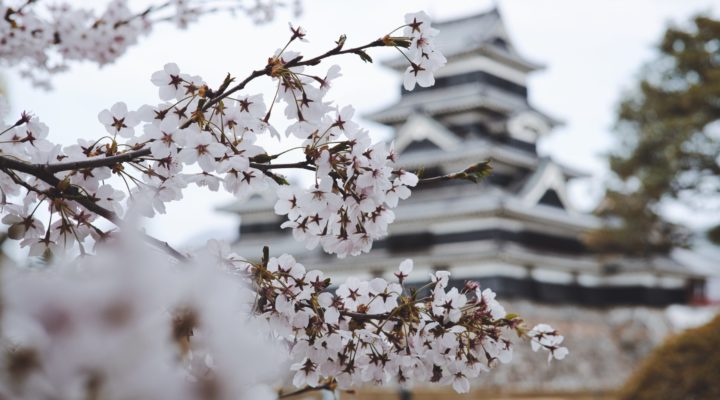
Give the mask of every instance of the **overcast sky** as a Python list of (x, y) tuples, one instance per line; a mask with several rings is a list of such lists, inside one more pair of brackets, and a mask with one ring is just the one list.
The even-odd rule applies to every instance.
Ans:
[[(560, 162), (591, 173), (593, 177), (572, 187), (572, 198), (579, 207), (589, 209), (599, 197), (607, 173), (603, 155), (615, 143), (611, 131), (615, 108), (622, 91), (631, 86), (642, 64), (652, 59), (655, 45), (669, 22), (685, 24), (689, 17), (701, 12), (710, 12), (717, 17), (718, 8), (713, 0), (515, 0), (497, 1), (365, 0), (358, 2), (330, 0), (304, 0), (304, 15), (293, 20), (307, 28), (309, 42), (298, 49), (309, 55), (329, 49), (340, 33), (348, 34), (348, 45), (365, 43), (390, 31), (402, 23), (404, 13), (424, 9), (436, 19), (441, 20), (483, 12), (497, 2), (515, 46), (528, 58), (546, 65), (546, 70), (535, 73), (529, 84), (530, 99), (535, 106), (566, 123), (541, 143), (540, 151)], [(242, 77), (251, 69), (263, 67), (268, 56), (287, 39), (287, 22), (293, 18), (289, 13), (282, 13), (272, 24), (256, 27), (240, 16), (217, 15), (205, 18), (184, 32), (165, 25), (143, 39), (115, 64), (101, 68), (89, 63), (74, 65), (72, 71), (55, 77), (53, 91), (47, 92), (33, 88), (10, 70), (5, 75), (14, 111), (31, 110), (50, 126), (51, 139), (64, 144), (73, 143), (76, 137), (93, 138), (105, 132), (97, 121), (97, 113), (117, 101), (125, 101), (131, 108), (157, 101), (156, 89), (149, 81), (150, 74), (169, 62), (177, 62), (183, 72), (200, 75), (212, 85), (220, 82), (227, 71)], [(182, 244), (209, 233), (229, 239), (234, 237), (238, 218), (213, 211), (218, 206), (232, 201), (232, 196), (194, 190), (181, 202), (169, 206), (167, 214), (147, 225), (150, 232), (174, 244)], [(352, 104), (363, 114), (395, 102), (399, 94), (400, 78), (377, 64), (369, 65), (352, 56), (336, 60), (345, 74), (328, 95), (340, 105)], [(391, 133), (381, 126), (362, 121), (380, 140)], [(249, 93), (267, 92), (270, 85), (260, 82), (249, 88)], [(371, 54), (376, 60), (396, 56), (386, 48)], [(140, 9), (148, 1), (130, 1)], [(99, 1), (76, 1), (91, 6)]]

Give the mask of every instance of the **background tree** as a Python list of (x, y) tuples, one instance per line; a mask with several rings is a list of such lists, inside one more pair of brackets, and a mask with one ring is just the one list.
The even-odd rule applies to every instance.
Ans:
[(652, 353), (628, 381), (618, 395), (620, 399), (632, 399), (636, 400), (655, 399), (715, 399), (720, 398), (720, 388), (717, 384), (720, 379), (720, 317), (716, 317), (713, 321), (701, 327), (690, 330), (678, 336), (669, 339)]
[(661, 214), (661, 206), (669, 200), (677, 200), (692, 208), (702, 207), (720, 192), (720, 84), (720, 22), (707, 16), (696, 16), (688, 28), (669, 27), (658, 47), (659, 57), (644, 68), (638, 86), (626, 95), (619, 108), (616, 130), (621, 139), (621, 146), (609, 157), (610, 167), (617, 180), (608, 192), (597, 213), (608, 218), (609, 224), (589, 236), (588, 242), (598, 250), (642, 256), (668, 252), (674, 247), (688, 245), (689, 236), (683, 227), (669, 223)]

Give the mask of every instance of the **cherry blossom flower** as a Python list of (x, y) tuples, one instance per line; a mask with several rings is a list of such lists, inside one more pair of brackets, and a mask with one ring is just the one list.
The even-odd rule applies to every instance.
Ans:
[(464, 307), (467, 301), (465, 295), (459, 293), (458, 288), (453, 288), (445, 294), (441, 292), (436, 293), (435, 300), (433, 304), (433, 313), (438, 316), (442, 316), (446, 321), (457, 322), (462, 315), (462, 307)]
[(405, 89), (409, 91), (413, 90), (416, 84), (425, 87), (434, 85), (434, 72), (445, 64), (446, 60), (444, 56), (434, 48), (433, 38), (437, 35), (438, 31), (432, 28), (429, 18), (426, 13), (422, 12), (406, 14), (405, 18), (406, 24), (404, 31), (405, 35), (411, 38), (411, 44), (408, 50), (408, 58), (411, 64), (407, 68), (404, 74), (403, 84)]
[(179, 129), (179, 120), (175, 117), (170, 116), (165, 118), (158, 124), (148, 124), (144, 126), (145, 134), (143, 140), (153, 141), (149, 144), (152, 155), (160, 159), (173, 156), (177, 154), (180, 145), (184, 144), (184, 140), (187, 131)]
[(413, 269), (413, 261), (410, 259), (405, 259), (399, 266), (399, 271), (395, 273), (395, 275), (400, 283), (402, 284), (405, 279), (408, 278)]
[(201, 132), (191, 132), (185, 136), (185, 144), (182, 150), (178, 155), (178, 160), (187, 164), (191, 164), (197, 162), (204, 172), (211, 172), (216, 169), (218, 164), (216, 160), (224, 155), (226, 150), (225, 146), (213, 140), (211, 135)]
[(565, 339), (557, 331), (547, 324), (537, 324), (527, 335), (532, 339), (531, 344), (533, 351), (537, 351), (542, 348), (548, 351), (548, 363), (554, 358), (558, 360), (561, 360), (565, 358), (569, 352), (567, 348), (559, 346), (563, 341)]
[(170, 100), (175, 99), (178, 97), (182, 98), (185, 94), (184, 83), (185, 83), (182, 77), (178, 66), (174, 63), (169, 63), (164, 65), (164, 69), (153, 73), (151, 80), (153, 84), (159, 88), (159, 97), (163, 100)]
[(98, 120), (104, 125), (107, 132), (114, 135), (116, 134), (128, 139), (134, 135), (134, 127), (140, 122), (135, 112), (129, 112), (125, 103), (123, 102), (117, 102), (109, 110), (105, 109), (98, 114)]

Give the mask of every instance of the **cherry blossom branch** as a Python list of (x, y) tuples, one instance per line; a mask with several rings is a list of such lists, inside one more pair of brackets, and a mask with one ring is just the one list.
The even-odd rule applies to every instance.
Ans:
[[(391, 45), (387, 40), (379, 39), (364, 45), (349, 49), (342, 50), (345, 40), (342, 36), (336, 47), (320, 55), (304, 61), (302, 56), (299, 56), (282, 65), (284, 69), (303, 66), (313, 66), (317, 65), (323, 60), (330, 57), (343, 54), (364, 54), (363, 50), (374, 47), (379, 47)], [(277, 64), (273, 63), (272, 59), (263, 69), (255, 70), (247, 77), (242, 81), (236, 85), (226, 90), (221, 90), (216, 93), (212, 94), (211, 99), (202, 107), (203, 111), (207, 111), (213, 106), (229, 96), (245, 88), (248, 83), (257, 78), (264, 75), (271, 76), (275, 73)], [(185, 128), (193, 122), (189, 121), (182, 126)]]
[[(391, 217), (389, 209), (408, 196), (417, 179), (413, 174), (394, 169), (395, 155), (377, 146), (367, 147), (366, 132), (359, 132), (356, 124), (350, 120), (354, 111), (346, 106), (330, 119), (321, 117), (333, 109), (322, 98), (330, 86), (330, 81), (340, 75), (336, 67), (331, 67), (324, 78), (304, 73), (302, 69), (341, 54), (356, 54), (366, 61), (372, 61), (365, 49), (382, 46), (409, 47), (411, 38), (386, 36), (361, 46), (344, 49), (345, 37), (341, 36), (334, 48), (305, 61), (302, 56), (285, 48), (269, 60), (264, 68), (252, 72), (235, 86), (230, 86), (234, 80), (229, 74), (216, 90), (209, 88), (199, 77), (181, 73), (175, 64), (167, 64), (164, 69), (153, 74), (151, 81), (160, 88), (160, 99), (176, 101), (170, 105), (144, 106), (145, 136), (122, 144), (132, 149), (118, 154), (118, 138), (133, 138), (140, 111), (128, 111), (125, 103), (117, 103), (109, 110), (104, 110), (97, 116), (108, 132), (111, 143), (98, 146), (98, 142), (82, 142), (63, 151), (44, 140), (48, 130), (34, 117), (24, 118), (27, 128), (10, 127), (14, 134), (9, 141), (22, 153), (17, 159), (0, 155), (0, 165), (35, 177), (51, 186), (53, 199), (68, 198), (93, 213), (117, 224), (120, 220), (111, 207), (121, 211), (124, 206), (114, 203), (125, 196), (103, 181), (114, 174), (122, 179), (131, 197), (144, 198), (144, 215), (164, 210), (164, 203), (181, 198), (180, 192), (189, 182), (216, 187), (221, 183), (235, 194), (264, 182), (256, 171), (279, 184), (288, 185), (284, 177), (270, 171), (277, 169), (295, 169), (315, 172), (316, 184), (310, 195), (321, 203), (332, 197), (340, 226), (336, 229), (326, 225), (330, 222), (319, 220), (317, 210), (292, 214), (292, 229), (303, 229), (309, 223), (325, 226), (319, 232), (324, 249), (342, 256), (369, 250), (373, 240), (383, 236)], [(316, 127), (292, 134), (305, 139), (305, 161), (271, 164), (277, 156), (257, 155), (253, 142), (257, 133), (269, 129), (269, 116), (276, 102), (274, 98), (268, 111), (257, 96), (234, 99), (229, 96), (244, 89), (248, 83), (262, 76), (269, 76), (285, 88), (277, 99), (288, 104), (287, 117), (298, 120), (295, 126)], [(412, 51), (415, 57), (424, 57), (434, 53), (428, 41), (423, 39)], [(199, 163), (203, 174), (180, 174), (182, 164)], [(349, 217), (350, 208), (342, 203), (345, 198), (362, 205), (362, 214)], [(288, 44), (305, 36), (302, 28), (291, 28), (292, 34)], [(70, 160), (58, 162), (28, 163), (28, 158), (32, 160)], [(249, 136), (235, 130), (238, 122), (242, 123)], [(121, 163), (131, 163), (132, 169), (120, 168)], [(438, 68), (442, 63), (428, 66), (429, 70)], [(311, 123), (304, 114), (315, 115)], [(236, 118), (229, 126), (225, 118)], [(38, 140), (44, 141), (43, 146), (35, 146)], [(54, 174), (69, 171), (60, 178)], [(80, 240), (71, 226), (69, 231)], [(363, 226), (366, 222), (372, 226), (369, 230)], [(142, 175), (131, 175), (135, 169)]]
[[(133, 161), (151, 154), (150, 148), (146, 147), (141, 149), (126, 152), (121, 154), (78, 161), (63, 162), (44, 165), (30, 165), (20, 162), (14, 162), (8, 159), (0, 160), (11, 168), (33, 175), (49, 183), (54, 180), (51, 176), (52, 173), (87, 168), (109, 167), (124, 162)], [(346, 37), (342, 36), (334, 48), (322, 54), (307, 60), (302, 60), (303, 56), (297, 56), (280, 67), (285, 70), (295, 67), (317, 65), (323, 60), (330, 57), (345, 54), (358, 54), (365, 60), (371, 60), (363, 50), (374, 47), (397, 46), (400, 41), (387, 36), (364, 45), (343, 50)], [(203, 112), (207, 111), (212, 107), (233, 94), (245, 88), (248, 83), (261, 76), (272, 76), (276, 74), (278, 59), (271, 60), (264, 69), (254, 71), (242, 81), (229, 89), (226, 89), (232, 80), (229, 75), (219, 90), (215, 92), (208, 91), (208, 101), (203, 104), (201, 108)], [(267, 173), (271, 169), (295, 168), (314, 171), (315, 167), (306, 162), (300, 162), (289, 164), (275, 164), (251, 163), (252, 167)], [(165, 3), (157, 6), (151, 6), (135, 16), (144, 16), (151, 12), (167, 7), (170, 3)], [(189, 118), (180, 128), (185, 129), (196, 121)], [(102, 216), (107, 218), (107, 214)]]
[[(256, 23), (269, 21), (274, 17), (274, 10), (280, 3), (273, 0), (254, 0), (249, 7), (243, 0), (227, 2), (212, 0), (197, 0), (167, 1), (151, 5), (139, 12), (132, 11), (127, 0), (113, 0), (98, 14), (95, 9), (86, 9), (65, 4), (41, 6), (39, 1), (30, 0), (15, 8), (5, 4), (0, 5), (0, 17), (5, 39), (0, 47), (0, 59), (5, 65), (21, 66), (23, 76), (32, 80), (38, 86), (50, 89), (49, 75), (68, 70), (68, 62), (88, 60), (103, 65), (113, 62), (125, 53), (128, 47), (136, 43), (140, 37), (149, 34), (153, 26), (162, 22), (175, 22), (181, 29), (201, 16), (221, 12), (233, 13), (240, 10), (252, 17)], [(27, 37), (26, 32), (33, 32)]]
[[(246, 270), (257, 295), (254, 309), (257, 314), (277, 324), (285, 322), (291, 331), (285, 333), (294, 363), (291, 368), (295, 373), (292, 383), (300, 389), (288, 396), (325, 388), (347, 390), (355, 383), (393, 380), (401, 383), (418, 380), (451, 384), (457, 392), (469, 391), (469, 380), (497, 364), (509, 362), (512, 356), (511, 343), (503, 334), (512, 332), (529, 339), (533, 350), (545, 349), (551, 359), (563, 359), (568, 350), (561, 346), (563, 339), (552, 327), (541, 324), (528, 331), (516, 315), (507, 313), (495, 299), (495, 293), (489, 289), (481, 289), (477, 282), (467, 282), (463, 288), (449, 287), (450, 272), (438, 271), (430, 276), (431, 281), (419, 290), (410, 290), (402, 285), (414, 269), (412, 261), (407, 259), (400, 264), (396, 283), (378, 277), (368, 282), (350, 278), (333, 291), (328, 290), (332, 282), (316, 270), (308, 270), (288, 255), (269, 259), (265, 249), (262, 263), (250, 265)], [(416, 298), (426, 288), (427, 296)]]

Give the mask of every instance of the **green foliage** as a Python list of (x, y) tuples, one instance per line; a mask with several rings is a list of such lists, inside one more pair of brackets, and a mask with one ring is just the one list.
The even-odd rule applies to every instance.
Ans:
[(689, 330), (678, 336), (672, 337), (650, 354), (627, 382), (620, 392), (618, 398), (622, 400), (685, 400), (689, 399), (698, 400), (715, 400), (720, 398), (720, 315), (708, 324), (699, 328)]
[(468, 180), (474, 183), (479, 183), (491, 174), (492, 168), (490, 161), (484, 161), (472, 165), (459, 173), (455, 174), (454, 179), (459, 179)]
[(712, 243), (717, 244), (715, 245), (720, 245), (720, 225), (718, 225), (708, 230), (707, 235), (708, 240)]
[(619, 108), (616, 130), (623, 144), (609, 159), (611, 169), (619, 180), (609, 193), (598, 214), (618, 222), (590, 235), (589, 243), (601, 250), (640, 255), (666, 252), (676, 246), (686, 246), (688, 238), (679, 227), (666, 223), (658, 213), (659, 206), (663, 200), (677, 199), (697, 208), (706, 198), (719, 195), (720, 189), (720, 166), (717, 159), (720, 154), (720, 60), (720, 21), (704, 16), (697, 16), (688, 30), (672, 27), (667, 30), (659, 46), (660, 57), (645, 68), (637, 87), (625, 97)]
[(590, 247), (603, 253), (620, 254), (643, 257), (649, 257), (656, 254), (668, 254), (674, 247), (685, 246), (688, 240), (688, 236), (678, 228), (664, 221), (649, 206), (648, 200), (636, 193), (625, 193), (609, 190), (606, 194), (599, 215), (611, 218), (612, 225), (607, 225), (589, 233), (584, 240)]

